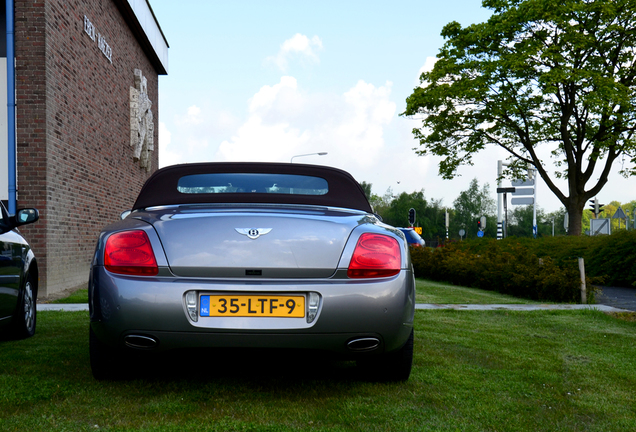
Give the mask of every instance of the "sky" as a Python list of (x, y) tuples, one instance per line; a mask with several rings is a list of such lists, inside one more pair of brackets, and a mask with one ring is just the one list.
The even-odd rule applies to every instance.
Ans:
[[(382, 196), (390, 189), (393, 195), (423, 190), (426, 199), (441, 200), (442, 206), (451, 207), (460, 192), (467, 190), (471, 179), (490, 184), (491, 196), (496, 199), (497, 160), (506, 160), (506, 152), (494, 147), (474, 155), (474, 165), (460, 168), (454, 180), (443, 180), (438, 174), (439, 157), (418, 156), (413, 149), (419, 146), (411, 132), (421, 121), (400, 117), (423, 69), (431, 67), (444, 41), (440, 34), (444, 25), (455, 20), (464, 26), (487, 20), (490, 14), (478, 0), (414, 1), (337, 0), (305, 1), (148, 0), (169, 45), (169, 74), (159, 78), (159, 166), (204, 161), (246, 161), (289, 162), (293, 156), (323, 152), (328, 154), (294, 157), (294, 163), (324, 164), (348, 171), (360, 182), (372, 183), (372, 193)], [(613, 201), (627, 202), (636, 199), (636, 182), (618, 176), (619, 160), (608, 184), (598, 196), (601, 203)], [(537, 204), (549, 213), (563, 206), (540, 179), (537, 188)]]

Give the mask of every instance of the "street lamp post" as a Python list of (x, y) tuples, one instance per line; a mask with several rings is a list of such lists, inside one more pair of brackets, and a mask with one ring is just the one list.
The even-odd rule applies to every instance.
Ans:
[(329, 154), (326, 152), (316, 152), (318, 153), (313, 153), (297, 155), (292, 156), (290, 163), (293, 163), (293, 159), (299, 157), (310, 156), (314, 155), (323, 156)]

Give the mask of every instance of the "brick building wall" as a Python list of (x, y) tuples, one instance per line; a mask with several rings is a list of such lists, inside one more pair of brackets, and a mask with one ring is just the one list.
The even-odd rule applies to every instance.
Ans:
[[(158, 121), (158, 75), (114, 2), (106, 0), (48, 0), (40, 2), (16, 0), (15, 10), (18, 195), (18, 207), (37, 207), (40, 212), (40, 221), (20, 229), (34, 249), (40, 269), (40, 297), (87, 284), (90, 263), (99, 231), (119, 217), (120, 212), (131, 207), (142, 185), (158, 164), (158, 151), (153, 151), (151, 173), (133, 160), (133, 148), (130, 144), (130, 86), (134, 87), (134, 69), (140, 69), (148, 81), (148, 95), (153, 104), (152, 109), (155, 125)], [(85, 30), (85, 15), (112, 50), (112, 64)], [(156, 126), (154, 142), (158, 142)]]

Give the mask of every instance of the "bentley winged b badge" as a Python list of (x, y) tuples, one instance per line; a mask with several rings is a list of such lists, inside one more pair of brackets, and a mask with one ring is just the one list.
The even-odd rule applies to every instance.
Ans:
[(263, 235), (267, 234), (273, 229), (271, 228), (235, 228), (236, 231), (241, 234), (246, 236), (251, 239), (256, 239)]

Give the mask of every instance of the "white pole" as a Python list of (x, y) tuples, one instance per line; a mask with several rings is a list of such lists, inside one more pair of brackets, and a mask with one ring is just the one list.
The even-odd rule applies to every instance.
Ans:
[(552, 218), (552, 237), (554, 237), (555, 233), (555, 220), (556, 219)]
[[(498, 192), (497, 224), (497, 239), (502, 239), (503, 237), (503, 194)], [(497, 170), (498, 188), (502, 188), (502, 183), (501, 179), (503, 172), (503, 161), (498, 159), (497, 166)]]
[(579, 257), (578, 260), (579, 267), (581, 280), (581, 301), (582, 305), (587, 303), (586, 294), (586, 287), (585, 274), (584, 259), (581, 257)]
[(445, 209), (445, 218), (446, 236), (446, 240), (450, 239), (449, 238), (449, 216), (448, 209)]

